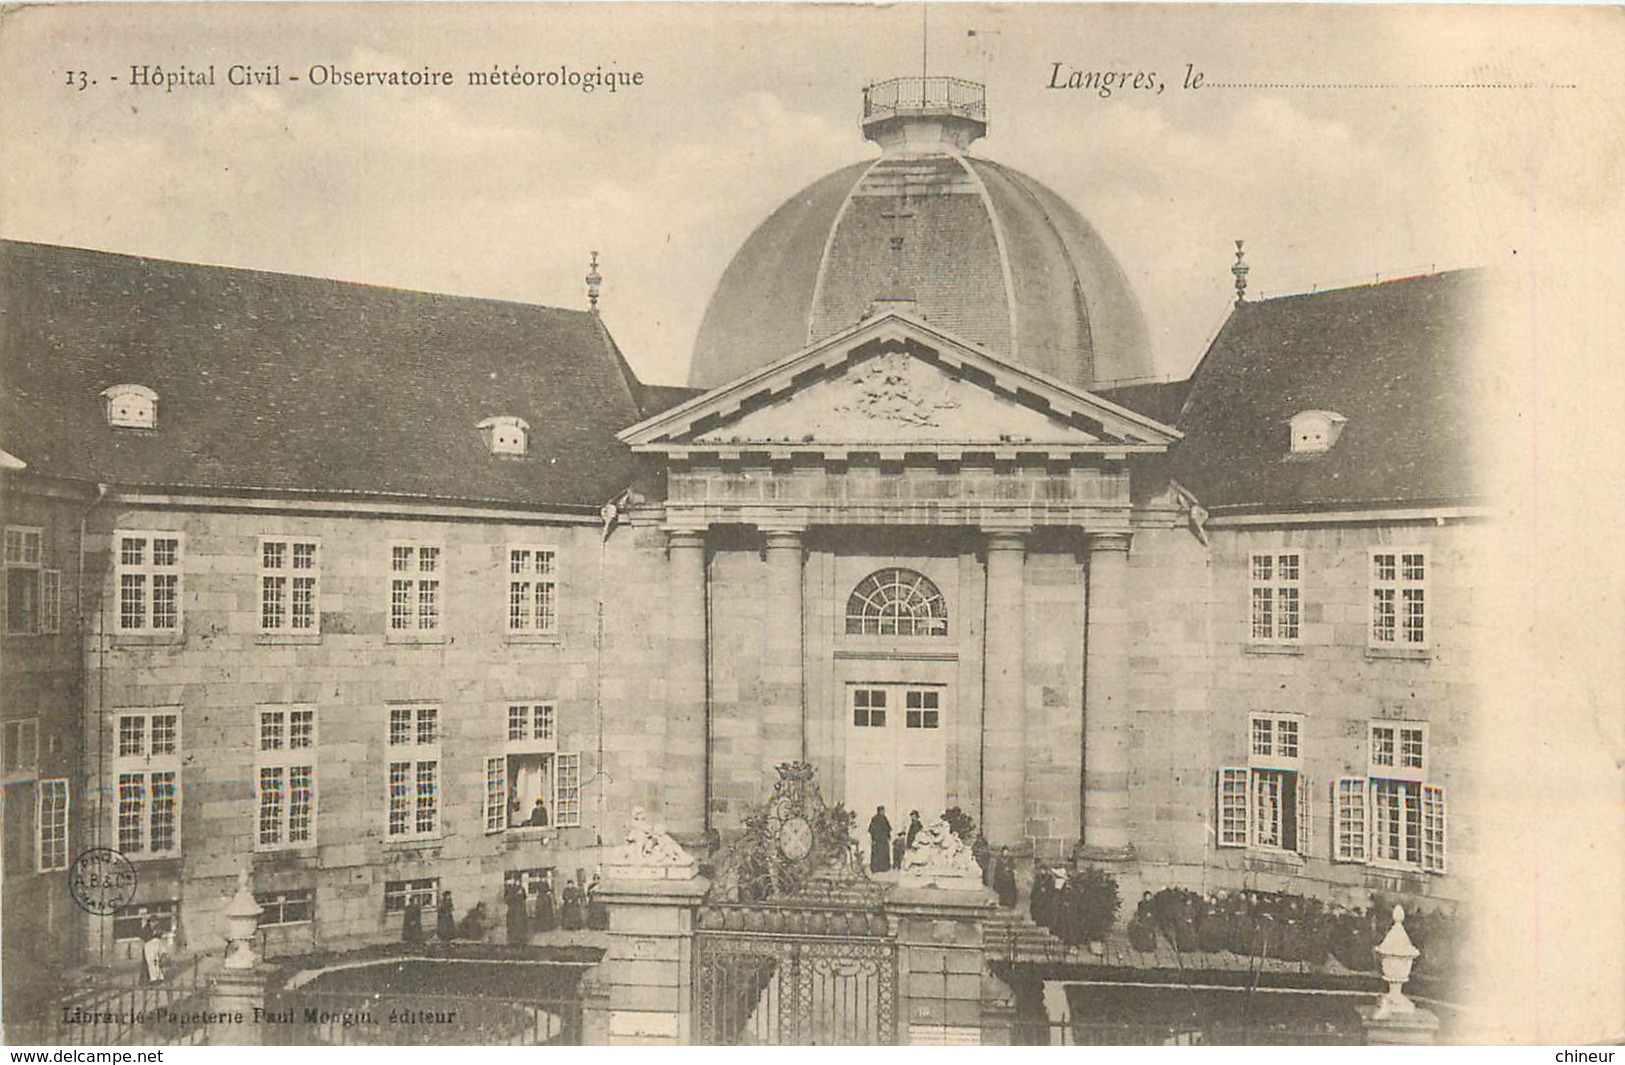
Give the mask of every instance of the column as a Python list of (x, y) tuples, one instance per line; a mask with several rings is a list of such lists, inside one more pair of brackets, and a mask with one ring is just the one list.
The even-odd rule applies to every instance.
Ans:
[(1125, 858), (1132, 852), (1129, 828), (1129, 733), (1131, 721), (1128, 693), (1130, 640), (1127, 578), (1129, 533), (1091, 533), (1088, 537), (1088, 575), (1085, 662), (1083, 818), (1083, 856), (1100, 859)]
[(982, 818), (987, 838), (991, 846), (1025, 846), (1025, 749), (1024, 614), (1024, 537), (1021, 533), (991, 532), (986, 535), (987, 573), (984, 680), (985, 700), (982, 752)]
[(669, 614), (671, 630), (668, 646), (668, 697), (664, 760), (665, 822), (670, 832), (684, 841), (697, 842), (705, 836), (708, 797), (706, 675), (707, 662), (706, 587), (706, 545), (703, 530), (669, 530), (668, 535), (669, 565)]
[(776, 781), (775, 766), (781, 762), (804, 759), (806, 748), (804, 721), (803, 536), (799, 529), (765, 529), (767, 606), (762, 679), (763, 704), (760, 709), (759, 729), (763, 782)]

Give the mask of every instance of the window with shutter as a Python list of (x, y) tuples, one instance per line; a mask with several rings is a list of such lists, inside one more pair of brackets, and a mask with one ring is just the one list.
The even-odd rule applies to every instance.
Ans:
[(1307, 858), (1311, 855), (1312, 828), (1312, 791), (1307, 776), (1299, 772), (1296, 784), (1296, 852)]
[(37, 795), (36, 825), (38, 830), (37, 869), (42, 872), (64, 869), (68, 867), (70, 807), (69, 781), (63, 777), (40, 780)]
[(1367, 848), (1366, 841), (1367, 829), (1366, 779), (1357, 777), (1346, 777), (1335, 780), (1333, 787), (1334, 835), (1333, 859), (1342, 862), (1366, 862)]
[(1379, 865), (1443, 872), (1445, 868), (1444, 788), (1427, 782), (1433, 769), (1429, 743), (1429, 725), (1422, 721), (1384, 720), (1369, 722), (1368, 765), (1364, 793), (1366, 807), (1368, 847), (1363, 859)]
[(580, 793), (580, 753), (559, 753), (556, 757), (555, 786), (555, 824), (560, 827), (575, 827), (581, 824)]
[(1424, 785), (1422, 789), (1423, 836), (1422, 847), (1422, 866), (1428, 872), (1446, 873), (1446, 823), (1445, 788), (1435, 785)]
[(507, 824), (508, 785), (507, 780), (507, 755), (486, 757), (485, 830), (487, 834), (503, 831)]
[(1247, 798), (1248, 770), (1243, 767), (1226, 767), (1219, 769), (1216, 784), (1217, 806), (1216, 821), (1218, 847), (1246, 847), (1248, 840)]
[[(1301, 780), (1305, 721), (1300, 715), (1274, 712), (1257, 712), (1247, 715), (1247, 768), (1221, 771), (1221, 801), (1232, 815), (1239, 813), (1241, 831), (1227, 830), (1221, 817), (1220, 846), (1248, 846), (1268, 851), (1307, 852), (1308, 803)], [(1224, 795), (1226, 785), (1240, 794)]]

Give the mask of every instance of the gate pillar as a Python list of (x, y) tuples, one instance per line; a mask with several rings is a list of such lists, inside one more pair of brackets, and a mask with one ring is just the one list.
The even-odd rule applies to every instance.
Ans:
[(598, 972), (607, 1018), (607, 1040), (610, 1045), (686, 1045), (692, 1042), (693, 944), (696, 911), (710, 884), (698, 874), (696, 862), (671, 837), (645, 819), (642, 809), (634, 809), (626, 844), (608, 853), (604, 865), (605, 878), (598, 892), (608, 910), (610, 943)]
[(921, 1045), (962, 1045), (983, 1043), (985, 984), (995, 979), (985, 970), (984, 923), (995, 911), (994, 897), (978, 880), (928, 882), (911, 878), (906, 874), (886, 903), (887, 913), (897, 921), (899, 962), (898, 1044)]

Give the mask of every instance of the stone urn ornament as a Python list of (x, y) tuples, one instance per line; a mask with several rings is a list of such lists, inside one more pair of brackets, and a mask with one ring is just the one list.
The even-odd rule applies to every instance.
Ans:
[(1379, 1000), (1376, 1018), (1381, 1019), (1415, 1013), (1417, 1009), (1415, 1003), (1402, 993), (1402, 987), (1409, 978), (1413, 964), (1420, 952), (1411, 941), (1404, 927), (1405, 912), (1401, 906), (1396, 905), (1393, 911), (1393, 924), (1381, 943), (1373, 949), (1380, 963), (1382, 977), (1388, 984), (1388, 990)]
[(258, 961), (255, 950), (258, 919), (263, 909), (254, 898), (250, 885), (249, 872), (245, 868), (239, 872), (236, 892), (225, 912), (227, 923), (227, 951), (223, 966), (229, 970), (245, 970), (254, 968)]

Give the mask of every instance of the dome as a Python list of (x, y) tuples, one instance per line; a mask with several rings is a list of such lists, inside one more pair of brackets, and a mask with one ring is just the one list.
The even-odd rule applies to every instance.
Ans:
[(854, 325), (879, 301), (904, 305), (927, 320), (1006, 359), (1084, 389), (1154, 374), (1143, 315), (1120, 266), (1095, 230), (1054, 192), (1025, 174), (964, 151), (986, 128), (982, 86), (949, 78), (904, 78), (866, 88), (864, 134), (883, 148), (880, 158), (839, 169), (796, 194), (756, 229), (729, 264), (701, 322), (690, 372), (691, 386), (712, 388)]

